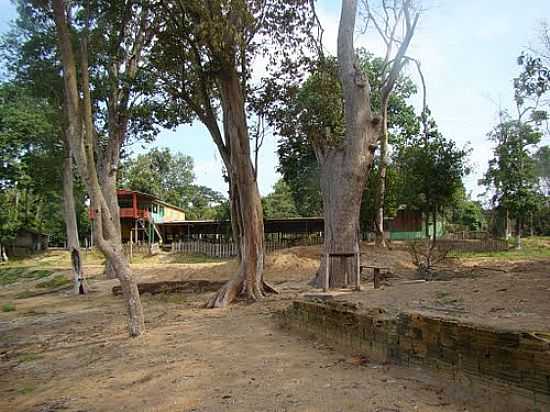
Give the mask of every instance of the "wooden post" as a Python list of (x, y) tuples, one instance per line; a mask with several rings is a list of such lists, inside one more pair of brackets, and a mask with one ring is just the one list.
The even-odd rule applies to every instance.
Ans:
[(343, 256), (340, 256), (339, 260), (341, 268), (344, 270), (344, 288), (348, 289), (349, 285), (349, 281), (350, 273), (349, 268), (348, 261), (347, 257)]
[(326, 253), (326, 261), (324, 277), (323, 282), (323, 290), (324, 292), (328, 292), (329, 288), (329, 273), (331, 261), (330, 257), (330, 253)]
[(380, 268), (375, 267), (374, 269), (373, 267), (374, 275), (373, 277), (374, 281), (374, 288), (376, 289), (380, 288), (381, 279), (381, 275)]
[(129, 260), (131, 264), (133, 257), (133, 246), (132, 233), (132, 229), (130, 229), (130, 234), (129, 251)]
[(355, 281), (355, 289), (356, 291), (360, 291), (361, 289), (361, 281), (360, 277), (361, 273), (360, 264), (360, 253), (359, 251), (356, 255), (356, 268), (355, 272), (356, 276)]

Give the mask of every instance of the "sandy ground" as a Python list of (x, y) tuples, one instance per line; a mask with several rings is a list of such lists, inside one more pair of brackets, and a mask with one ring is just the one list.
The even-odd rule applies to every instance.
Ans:
[[(266, 277), (278, 286), (282, 293), (259, 303), (234, 305), (225, 310), (208, 310), (201, 308), (210, 294), (143, 295), (147, 334), (134, 340), (127, 337), (125, 308), (120, 298), (110, 294), (117, 281), (97, 279), (90, 281), (95, 292), (85, 297), (76, 297), (65, 291), (14, 301), (15, 294), (33, 287), (33, 282), (23, 281), (0, 288), (0, 302), (15, 301), (16, 311), (0, 314), (0, 411), (108, 411), (121, 410), (142, 411), (444, 411), (483, 410), (483, 405), (457, 403), (450, 400), (447, 383), (418, 370), (375, 364), (362, 357), (342, 354), (317, 341), (292, 335), (278, 328), (273, 315), (306, 290), (306, 283), (317, 270), (319, 250), (313, 247), (292, 249), (269, 256)], [(381, 252), (365, 247), (368, 262), (392, 267), (396, 279), (382, 290), (367, 289), (353, 296), (371, 304), (404, 309), (422, 309), (450, 316), (468, 317), (480, 322), (500, 322), (504, 325), (548, 330), (550, 287), (549, 261), (516, 262), (512, 265), (499, 262), (482, 263), (498, 271), (476, 268), (477, 263), (470, 261), (460, 267), (454, 280), (414, 284), (402, 283), (415, 276), (406, 251)], [(167, 262), (136, 265), (135, 272), (140, 281), (179, 279), (224, 279), (234, 271), (235, 262), (176, 264)], [(86, 267), (89, 274), (98, 274), (98, 267)]]

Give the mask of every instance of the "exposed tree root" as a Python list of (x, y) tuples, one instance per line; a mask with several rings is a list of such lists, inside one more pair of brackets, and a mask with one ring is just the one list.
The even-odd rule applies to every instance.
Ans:
[(248, 285), (245, 278), (241, 273), (225, 283), (211, 299), (206, 303), (206, 308), (222, 308), (232, 303), (239, 298), (250, 301), (258, 301), (265, 297), (271, 293), (279, 293), (276, 289), (265, 281), (261, 280), (261, 287), (259, 288), (254, 284)]
[(276, 289), (274, 287), (264, 280), (262, 281), (264, 292), (265, 293), (279, 294), (279, 291)]

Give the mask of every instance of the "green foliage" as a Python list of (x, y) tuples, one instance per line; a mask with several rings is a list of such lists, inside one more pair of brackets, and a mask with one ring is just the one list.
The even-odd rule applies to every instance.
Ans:
[(463, 191), (458, 191), (453, 207), (449, 210), (448, 221), (449, 224), (453, 225), (452, 231), (477, 231), (484, 230), (487, 226), (487, 217), (480, 201), (471, 200), (469, 196)]
[(469, 151), (465, 148), (458, 148), (455, 142), (442, 136), (433, 120), (430, 120), (428, 129), (421, 135), (416, 136), (408, 141), (406, 145), (399, 148), (396, 153), (395, 162), (400, 181), (399, 186), (399, 198), (401, 203), (420, 210), (429, 216), (442, 213), (446, 209), (455, 204), (463, 189), (462, 179), (469, 171), (466, 162)]
[(550, 146), (546, 145), (539, 148), (535, 154), (534, 159), (536, 163), (536, 174), (540, 181), (541, 188), (543, 192), (546, 196), (550, 196)]
[[(327, 58), (318, 64), (312, 74), (301, 87), (288, 89), (287, 94), (269, 114), (270, 120), (275, 126), (279, 139), (278, 147), (279, 165), (278, 171), (282, 174), (292, 193), (298, 213), (302, 216), (319, 216), (322, 212), (322, 201), (319, 183), (319, 168), (313, 147), (321, 144), (338, 145), (342, 140), (344, 132), (343, 107), (342, 102), (343, 98), (340, 84), (338, 80), (336, 62), (335, 58)], [(389, 141), (394, 145), (403, 145), (409, 136), (419, 133), (419, 122), (412, 106), (406, 100), (416, 93), (416, 87), (410, 78), (401, 75), (389, 100), (388, 115)], [(381, 81), (380, 77), (383, 69), (383, 59), (375, 57), (364, 50), (358, 50), (359, 60), (368, 76), (372, 89), (377, 91)], [(374, 206), (373, 197), (377, 164), (375, 164), (365, 193), (361, 220), (363, 227), (369, 226), (374, 216)], [(394, 179), (395, 175), (388, 171), (387, 186), (388, 211), (394, 210), (396, 198)], [(374, 92), (371, 101), (373, 110), (380, 110), (380, 95)]]
[(62, 169), (51, 166), (63, 162), (63, 149), (59, 142), (60, 131), (56, 112), (49, 100), (32, 95), (32, 90), (13, 82), (0, 85), (0, 171), (0, 242), (6, 242), (12, 239), (20, 228), (24, 228), (62, 233), (60, 237), (64, 239), (64, 231), (62, 203)]
[(154, 195), (165, 201), (180, 207), (186, 207), (184, 196), (187, 187), (191, 185), (194, 179), (193, 168), (193, 161), (191, 157), (180, 153), (173, 154), (167, 149), (157, 149), (155, 148), (147, 153), (138, 155), (137, 157), (128, 159), (122, 166), (122, 172), (120, 177), (122, 186), (132, 190), (135, 190)]
[(299, 215), (297, 211), (296, 206), (292, 197), (292, 193), (288, 185), (281, 179), (276, 182), (273, 187), (274, 191), (263, 198), (262, 202), (265, 218), (285, 218), (298, 217)]
[(511, 119), (503, 113), (503, 119), (488, 135), (490, 139), (496, 143), (494, 150), (493, 157), (489, 162), (489, 166), (482, 182), (493, 192), (492, 201), (494, 205), (507, 209), (514, 218), (523, 219), (541, 205), (541, 195), (538, 190), (537, 165), (529, 151), (540, 142), (541, 133), (528, 124)]
[(11, 312), (16, 310), (15, 304), (11, 303), (6, 303), (2, 305), (2, 312)]

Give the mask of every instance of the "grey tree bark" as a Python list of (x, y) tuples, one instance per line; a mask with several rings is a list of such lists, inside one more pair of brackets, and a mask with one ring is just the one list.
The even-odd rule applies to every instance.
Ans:
[(65, 138), (64, 145), (64, 160), (63, 183), (63, 193), (64, 215), (66, 229), (67, 247), (71, 258), (74, 280), (74, 288), (75, 294), (87, 294), (89, 289), (81, 266), (82, 259), (81, 259), (79, 238), (74, 197), (73, 170), (73, 160), (69, 146), (69, 142)]
[(380, 142), (380, 160), (378, 182), (376, 189), (375, 208), (376, 206), (375, 219), (375, 243), (377, 247), (385, 248), (387, 246), (385, 237), (384, 228), (385, 203), (386, 185), (386, 176), (388, 164), (388, 121), (387, 117), (388, 107), (387, 101), (383, 104), (382, 113), (382, 122)]
[[(345, 135), (343, 141), (336, 145), (312, 144), (321, 169), (321, 185), (325, 223), (324, 253), (358, 253), (360, 249), (360, 237), (359, 218), (362, 195), (372, 164), (375, 149), (381, 133), (387, 133), (386, 109), (379, 113), (374, 113), (371, 108), (371, 92), (368, 78), (357, 62), (354, 45), (354, 34), (358, 0), (343, 0), (342, 4), (337, 43), (338, 73), (344, 98)], [(411, 0), (403, 0), (397, 21), (403, 16), (406, 30), (394, 59), (390, 61), (391, 47), (395, 42), (395, 29), (386, 40), (388, 68), (386, 79), (381, 87), (380, 93), (383, 108), (387, 108), (388, 99), (404, 63), (404, 58), (418, 19), (418, 14), (411, 21), (410, 10)], [(331, 268), (329, 283), (332, 287), (341, 287), (346, 276), (344, 265)], [(320, 271), (313, 283), (320, 286), (321, 275), (325, 270), (326, 259), (322, 258)]]
[(95, 132), (93, 124), (87, 57), (87, 41), (84, 36), (81, 40), (81, 51), (80, 73), (81, 87), (78, 87), (76, 65), (65, 8), (64, 0), (53, 0), (53, 7), (59, 50), (63, 66), (63, 72), (65, 92), (65, 105), (68, 124), (67, 129), (67, 137), (81, 175), (91, 200), (91, 207), (95, 214), (96, 227), (94, 233), (95, 242), (98, 247), (112, 264), (114, 268), (121, 285), (128, 312), (128, 328), (130, 336), (135, 337), (145, 332), (143, 312), (136, 281), (132, 275), (128, 261), (123, 253), (117, 230), (110, 212), (109, 204), (113, 199), (107, 199), (102, 191), (97, 171), (95, 152)]
[[(342, 87), (344, 98), (345, 133), (344, 140), (340, 145), (330, 145), (313, 144), (319, 164), (324, 216), (324, 254), (321, 260), (321, 267), (314, 282), (317, 287), (321, 285), (321, 273), (325, 272), (326, 253), (360, 253), (360, 237), (359, 218), (362, 195), (372, 162), (380, 129), (381, 117), (371, 112), (370, 89), (368, 78), (356, 62), (353, 39), (357, 6), (357, 0), (343, 0), (338, 35), (338, 74)], [(329, 281), (330, 287), (343, 287), (346, 274), (345, 265), (331, 266)]]

